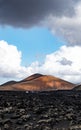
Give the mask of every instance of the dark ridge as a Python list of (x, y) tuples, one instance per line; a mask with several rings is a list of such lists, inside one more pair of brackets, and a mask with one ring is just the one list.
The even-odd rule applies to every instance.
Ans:
[(15, 81), (9, 81), (1, 85), (0, 86), (12, 85), (18, 83)]
[(35, 74), (34, 74), (20, 81), (21, 82), (23, 82), (33, 80), (42, 76), (44, 75), (37, 73)]

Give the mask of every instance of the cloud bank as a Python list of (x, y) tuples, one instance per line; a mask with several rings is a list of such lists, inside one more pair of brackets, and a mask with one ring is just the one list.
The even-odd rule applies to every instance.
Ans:
[(53, 33), (53, 34), (61, 37), (65, 39), (68, 44), (72, 46), (77, 44), (80, 45), (81, 45), (81, 0), (45, 0), (0, 0), (0, 25), (8, 25), (16, 27), (27, 28), (29, 28), (35, 26), (45, 26), (50, 29)]
[(29, 27), (34, 26), (41, 22), (42, 21), (51, 14), (56, 15), (54, 16), (58, 16), (60, 17), (64, 15), (71, 16), (74, 14), (74, 8), (75, 0), (59, 0), (61, 1), (57, 0), (0, 0), (0, 23), (4, 25), (4, 24), (11, 25), (19, 27)]
[(29, 72), (33, 72), (32, 73), (36, 71), (37, 72), (47, 74), (56, 76), (71, 82), (80, 83), (81, 81), (81, 57), (80, 59), (81, 51), (81, 47), (79, 46), (73, 46), (75, 47), (69, 46), (62, 46), (59, 50), (51, 54), (46, 55), (46, 57), (44, 62), (41, 66), (40, 63), (37, 62), (32, 64), (34, 64), (34, 66), (31, 65), (29, 68), (31, 71)]
[(21, 55), (21, 51), (18, 51), (17, 47), (13, 45), (9, 44), (8, 43), (4, 41), (0, 41), (0, 77), (5, 77), (3, 78), (10, 77), (8, 78), (13, 77), (13, 78), (16, 77), (21, 77), (22, 75), (23, 70), (24, 72), (24, 67), (21, 67), (21, 59), (22, 61), (21, 57), (22, 53)]
[(22, 55), (20, 51), (18, 50), (16, 46), (9, 44), (8, 43), (4, 41), (0, 41), (0, 77), (6, 78), (10, 77), (15, 78), (25, 78), (25, 77), (30, 75), (34, 73), (39, 73), (52, 75), (65, 79), (65, 80), (77, 83), (81, 82), (81, 57), (80, 59), (81, 53), (81, 47), (79, 46), (73, 46), (75, 47), (69, 46), (63, 46), (57, 51), (53, 53), (46, 55), (45, 60), (44, 58), (44, 63), (41, 64), (37, 61), (33, 62), (30, 66), (26, 67), (21, 65), (22, 59)]
[(50, 16), (48, 20), (50, 22), (44, 23), (47, 24), (47, 27), (48, 25), (54, 35), (57, 35), (63, 38), (68, 44), (69, 45), (71, 46), (78, 45), (80, 46), (81, 44), (81, 2), (77, 4), (75, 8), (75, 15), (72, 17), (63, 16), (60, 18), (61, 17), (56, 17), (52, 15)]

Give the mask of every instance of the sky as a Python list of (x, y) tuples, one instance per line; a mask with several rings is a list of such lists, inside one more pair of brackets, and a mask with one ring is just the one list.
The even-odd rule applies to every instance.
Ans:
[(0, 84), (10, 80), (20, 80), (25, 78), (35, 73), (39, 73), (43, 74), (52, 75), (74, 83), (81, 83), (81, 50), (81, 0), (59, 0), (42, 0), (44, 1), (38, 0), (0, 0)]

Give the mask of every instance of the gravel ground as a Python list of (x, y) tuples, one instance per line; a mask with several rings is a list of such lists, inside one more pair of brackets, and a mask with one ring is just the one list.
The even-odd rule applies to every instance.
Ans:
[(81, 130), (81, 91), (63, 91), (45, 92), (35, 92), (31, 93), (21, 92), (16, 92), (0, 91), (0, 130)]

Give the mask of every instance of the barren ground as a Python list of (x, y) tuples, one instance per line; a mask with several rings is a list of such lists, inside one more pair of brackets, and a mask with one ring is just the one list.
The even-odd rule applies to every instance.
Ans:
[(10, 91), (12, 92), (6, 91), (0, 91), (0, 130), (81, 130), (81, 91), (63, 91), (45, 92), (35, 92), (33, 93), (19, 92)]

